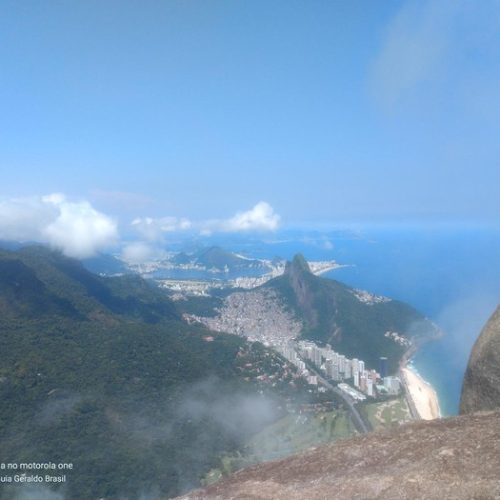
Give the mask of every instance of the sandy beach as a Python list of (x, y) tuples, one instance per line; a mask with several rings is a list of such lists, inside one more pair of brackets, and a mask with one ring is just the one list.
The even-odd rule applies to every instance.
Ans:
[(404, 384), (407, 389), (407, 395), (411, 400), (416, 411), (421, 419), (428, 420), (436, 419), (441, 417), (438, 399), (437, 395), (434, 389), (414, 371), (408, 367), (400, 369)]

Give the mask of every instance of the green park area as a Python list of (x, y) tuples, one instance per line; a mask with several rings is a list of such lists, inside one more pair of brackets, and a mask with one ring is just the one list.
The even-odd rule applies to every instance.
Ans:
[(288, 414), (252, 437), (247, 443), (244, 454), (227, 455), (222, 458), (220, 467), (212, 470), (205, 476), (204, 483), (209, 484), (216, 481), (222, 476), (255, 463), (278, 459), (307, 449), (311, 447), (331, 442), (352, 436), (356, 433), (355, 429), (347, 413), (342, 410), (324, 412)]
[(359, 411), (369, 420), (374, 429), (386, 428), (393, 427), (412, 420), (408, 406), (404, 396), (400, 396), (400, 397), (381, 402), (364, 404), (358, 406)]

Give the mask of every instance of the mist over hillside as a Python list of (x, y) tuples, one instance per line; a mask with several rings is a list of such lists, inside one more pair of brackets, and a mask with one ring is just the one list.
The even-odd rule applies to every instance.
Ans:
[(490, 326), (477, 335), (500, 301), (500, 92), (500, 0), (319, 1), (107, 1), (45, 2), (25, 0), (1, 2), (0, 32), (0, 500), (158, 500), (184, 494), (196, 487), (198, 498), (380, 498), (499, 498), (498, 413), (457, 415), (462, 394), (462, 411), (496, 408), (500, 352)]
[[(57, 489), (68, 499), (101, 497), (112, 498), (158, 491), (172, 495), (199, 484), (200, 477), (219, 462), (222, 453), (239, 450), (246, 438), (280, 416), (288, 397), (308, 397), (298, 388), (289, 384), (295, 374), (277, 355), (261, 346), (250, 344), (238, 337), (214, 333), (182, 322), (175, 306), (161, 290), (135, 276), (105, 278), (89, 273), (76, 261), (40, 247), (28, 247), (15, 252), (3, 251), (0, 255), (0, 394), (2, 401), (0, 416), (0, 441), (3, 461), (62, 462), (74, 463), (67, 482)], [(1, 482), (2, 498), (10, 498), (17, 487)], [(264, 375), (274, 379), (273, 387), (263, 379)]]

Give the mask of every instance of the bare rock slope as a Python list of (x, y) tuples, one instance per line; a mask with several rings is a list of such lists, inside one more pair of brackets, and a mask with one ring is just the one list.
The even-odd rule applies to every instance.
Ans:
[(483, 410), (492, 410), (500, 407), (500, 305), (496, 310), (483, 329), (472, 350), (464, 378), (461, 398), (460, 411), (463, 414)]
[(215, 484), (202, 490), (196, 490), (181, 498), (185, 500), (218, 500), (241, 499), (249, 500), (282, 499), (287, 500), (322, 499), (445, 499), (480, 499), (500, 498), (500, 412), (488, 412), (428, 422), (415, 422), (390, 431), (378, 432), (338, 442), (277, 461), (261, 464), (242, 470)]

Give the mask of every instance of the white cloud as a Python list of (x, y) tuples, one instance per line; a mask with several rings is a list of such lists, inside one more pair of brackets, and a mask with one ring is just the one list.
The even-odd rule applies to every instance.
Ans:
[(43, 239), (42, 230), (54, 221), (57, 216), (58, 212), (57, 208), (44, 202), (41, 198), (16, 198), (12, 199), (0, 201), (0, 239), (15, 241), (40, 241)]
[(244, 212), (238, 212), (235, 216), (228, 220), (223, 225), (227, 231), (243, 231), (252, 230), (273, 231), (278, 228), (280, 220), (280, 216), (274, 212), (272, 206), (265, 202), (261, 201), (255, 205), (252, 209)]
[(161, 258), (164, 254), (164, 252), (150, 244), (143, 242), (132, 242), (124, 247), (122, 251), (122, 259), (130, 264), (140, 264), (151, 260), (155, 260)]
[(143, 218), (137, 218), (133, 220), (131, 224), (136, 231), (144, 238), (149, 241), (160, 241), (165, 233), (187, 230), (191, 227), (191, 222), (185, 218), (170, 217), (156, 218), (145, 217)]
[(201, 233), (206, 235), (216, 231), (225, 232), (263, 231), (275, 231), (279, 226), (281, 217), (274, 212), (273, 207), (266, 202), (262, 201), (255, 205), (252, 209), (242, 212), (238, 212), (231, 218), (224, 220), (214, 220), (204, 223), (202, 228)]
[(158, 218), (144, 217), (139, 217), (132, 220), (131, 226), (140, 237), (142, 241), (153, 243), (160, 243), (164, 241), (164, 237), (166, 233), (185, 231), (191, 229), (199, 231), (201, 235), (209, 235), (215, 232), (271, 231), (277, 230), (280, 222), (280, 216), (275, 213), (271, 205), (266, 202), (262, 201), (249, 210), (236, 213), (233, 217), (226, 219), (215, 219), (196, 222), (191, 222), (189, 219), (170, 216)]
[(116, 224), (112, 219), (96, 210), (87, 201), (70, 202), (61, 194), (52, 194), (47, 196), (39, 197), (11, 199), (0, 202), (0, 238), (5, 240), (28, 241), (35, 241), (45, 243), (60, 250), (67, 256), (78, 258), (84, 258), (92, 256), (98, 251), (115, 242), (118, 236)]

